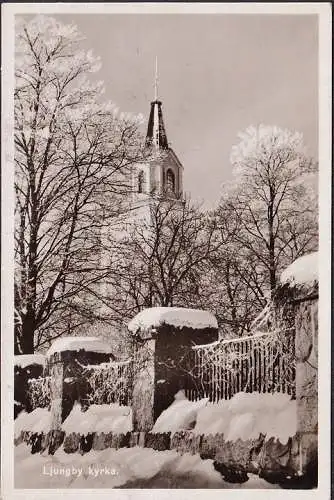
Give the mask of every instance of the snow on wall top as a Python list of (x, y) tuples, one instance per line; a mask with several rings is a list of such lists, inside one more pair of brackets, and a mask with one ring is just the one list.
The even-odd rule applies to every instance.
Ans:
[(44, 355), (39, 353), (34, 353), (36, 354), (29, 354), (15, 355), (14, 358), (14, 365), (21, 368), (26, 368), (27, 366), (34, 365), (43, 365), (44, 367), (45, 361), (45, 357)]
[(297, 259), (284, 270), (281, 275), (280, 280), (282, 284), (301, 285), (312, 285), (313, 283), (318, 281), (318, 252), (314, 252), (303, 256)]
[(97, 337), (79, 337), (65, 337), (55, 340), (47, 352), (47, 356), (51, 356), (53, 354), (57, 352), (71, 351), (75, 351), (84, 350), (89, 352), (106, 353), (112, 353), (111, 347), (106, 343), (102, 341)]
[(147, 330), (150, 328), (159, 326), (165, 324), (177, 327), (186, 327), (194, 329), (214, 328), (218, 328), (217, 320), (212, 313), (202, 310), (171, 307), (154, 307), (143, 310), (132, 319), (128, 325), (129, 332), (136, 333), (138, 329)]
[(205, 398), (195, 401), (190, 401), (180, 393), (176, 393), (174, 402), (160, 414), (153, 427), (153, 432), (173, 432), (190, 429), (196, 435), (207, 435), (224, 434), (225, 441), (236, 441), (240, 439), (244, 441), (255, 439), (261, 434), (265, 435), (267, 440), (271, 437), (278, 438), (282, 444), (286, 444), (289, 438), (294, 436), (297, 430), (297, 414), (296, 401), (291, 399), (289, 395), (281, 393), (272, 394), (255, 392), (251, 393), (239, 392), (228, 401), (222, 400), (217, 403), (211, 403)]

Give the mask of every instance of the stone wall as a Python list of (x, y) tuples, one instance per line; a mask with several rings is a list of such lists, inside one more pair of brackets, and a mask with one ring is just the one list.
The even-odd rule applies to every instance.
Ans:
[(220, 472), (224, 480), (233, 483), (241, 483), (247, 481), (249, 473), (257, 474), (273, 484), (277, 483), (287, 488), (296, 488), (303, 489), (312, 488), (317, 485), (317, 472), (315, 467), (311, 468), (305, 473), (301, 474), (299, 468), (299, 453), (301, 436), (297, 434), (284, 443), (272, 438), (266, 441), (265, 436), (261, 435), (256, 439), (245, 441), (225, 441), (223, 434), (207, 435), (197, 435), (190, 431), (181, 431), (174, 433), (129, 432), (125, 434), (101, 433), (91, 433), (84, 435), (73, 433), (67, 435), (62, 431), (53, 431), (46, 434), (40, 433), (23, 432), (15, 439), (15, 444), (18, 445), (24, 442), (30, 447), (32, 453), (42, 453), (46, 451), (50, 454), (54, 454), (57, 449), (62, 447), (65, 453), (78, 453), (83, 454), (92, 450), (99, 451), (110, 448), (116, 449), (140, 446), (160, 451), (169, 450), (174, 450), (181, 454), (185, 453), (198, 454), (204, 459), (212, 459), (216, 470)]
[(318, 300), (314, 297), (313, 300), (300, 300), (295, 303), (296, 311), (295, 321), (296, 333), (296, 390), (298, 431), (300, 434), (300, 469), (304, 474), (311, 467), (317, 465), (318, 429)]
[(276, 296), (276, 307), (278, 311), (287, 310), (289, 314), (289, 325), (292, 317), (295, 340), (295, 356), (297, 417), (298, 453), (297, 459), (299, 472), (303, 477), (309, 475), (312, 479), (317, 472), (318, 462), (318, 300), (318, 285), (316, 281), (311, 285), (293, 285), (286, 283), (278, 289)]

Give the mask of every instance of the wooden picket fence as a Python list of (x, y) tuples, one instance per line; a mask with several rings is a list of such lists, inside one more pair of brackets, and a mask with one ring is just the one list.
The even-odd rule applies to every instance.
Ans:
[(235, 394), (241, 391), (248, 392), (265, 392), (269, 393), (280, 392), (295, 396), (295, 388), (294, 339), (290, 332), (275, 332), (256, 333), (251, 336), (228, 340), (222, 340), (206, 345), (193, 346), (188, 360), (189, 374), (186, 378), (186, 385), (185, 389), (186, 395), (192, 401), (207, 397), (213, 402), (230, 399)]

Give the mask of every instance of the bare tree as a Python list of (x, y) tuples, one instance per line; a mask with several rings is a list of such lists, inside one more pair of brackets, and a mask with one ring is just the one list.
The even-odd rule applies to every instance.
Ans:
[(124, 322), (145, 307), (160, 306), (170, 306), (195, 307), (201, 303), (199, 292), (200, 276), (207, 271), (209, 256), (213, 256), (221, 244), (216, 238), (214, 225), (208, 216), (188, 201), (151, 199), (149, 211), (151, 216), (146, 219), (135, 222), (129, 225), (127, 234), (119, 241), (116, 264), (112, 269), (109, 282), (110, 288), (110, 314), (114, 317), (115, 321)]
[(112, 104), (101, 102), (102, 83), (90, 83), (87, 76), (98, 69), (98, 61), (91, 53), (80, 50), (80, 37), (74, 25), (61, 25), (53, 19), (40, 16), (26, 23), (22, 21), (17, 24), (16, 39), (15, 138), (15, 191), (16, 195), (15, 248), (16, 269), (15, 278), (15, 349), (17, 353), (30, 353), (66, 331), (68, 327), (74, 328), (85, 322), (91, 313), (91, 305), (87, 296), (87, 286), (99, 280), (104, 270), (100, 268), (99, 244), (102, 227), (111, 225), (126, 207), (122, 201), (129, 188), (129, 168), (140, 152), (137, 131), (138, 120), (130, 116), (120, 115)]
[[(314, 161), (305, 155), (302, 135), (274, 127), (261, 126), (248, 128), (245, 133), (240, 135), (240, 143), (233, 148), (231, 157), (235, 178), (231, 188), (224, 193), (220, 206), (215, 215), (222, 232), (221, 238), (226, 238), (226, 233), (230, 235), (228, 247), (224, 249), (217, 262), (213, 263), (222, 285), (222, 293), (218, 301), (222, 304), (229, 304), (230, 318), (233, 323), (237, 316), (236, 332), (247, 330), (251, 320), (262, 308), (275, 291), (281, 270), (299, 256), (317, 248), (318, 240), (316, 181), (317, 167)], [(244, 304), (240, 309), (240, 302)]]

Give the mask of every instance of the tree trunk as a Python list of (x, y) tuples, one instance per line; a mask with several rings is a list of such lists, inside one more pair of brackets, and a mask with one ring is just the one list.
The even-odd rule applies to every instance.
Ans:
[(274, 226), (274, 200), (275, 196), (272, 186), (270, 190), (271, 199), (268, 208), (268, 221), (269, 243), (268, 247), (269, 251), (269, 272), (270, 286), (271, 296), (273, 296), (274, 291), (276, 287), (276, 274), (275, 253), (275, 249)]
[(22, 350), (21, 342), (22, 336), (21, 332), (21, 328), (18, 325), (14, 325), (14, 355), (17, 355), (21, 354), (21, 348)]
[(23, 354), (30, 354), (34, 353), (34, 340), (35, 324), (34, 311), (29, 308), (30, 310), (27, 311), (27, 314), (23, 322), (22, 329), (21, 345), (21, 349)]

